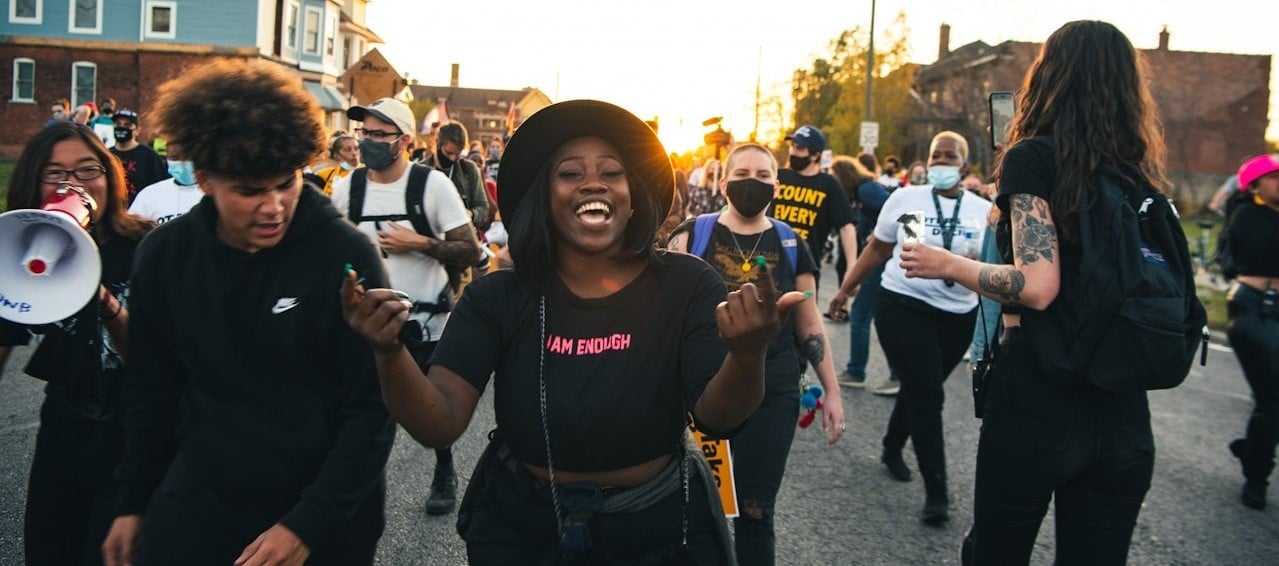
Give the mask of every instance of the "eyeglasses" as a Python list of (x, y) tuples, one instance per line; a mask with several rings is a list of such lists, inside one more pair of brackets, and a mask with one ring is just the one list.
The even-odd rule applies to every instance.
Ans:
[(95, 179), (100, 177), (106, 172), (106, 168), (100, 165), (87, 165), (73, 170), (63, 169), (46, 169), (41, 174), (41, 180), (45, 183), (58, 183), (68, 180), (73, 174), (76, 179), (84, 181)]
[(400, 132), (392, 132), (380, 130), (359, 128), (355, 130), (356, 134), (360, 137), (369, 139), (375, 141), (391, 141), (401, 136)]

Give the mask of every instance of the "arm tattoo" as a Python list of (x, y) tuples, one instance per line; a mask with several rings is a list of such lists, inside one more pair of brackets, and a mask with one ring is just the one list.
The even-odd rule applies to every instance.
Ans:
[(446, 232), (444, 240), (436, 240), (426, 249), (425, 253), (441, 262), (460, 268), (469, 267), (475, 264), (479, 259), (481, 253), (471, 224), (468, 223)]
[(824, 342), (821, 334), (811, 334), (802, 341), (801, 346), (802, 353), (811, 363), (815, 367), (823, 361), (825, 356)]
[(978, 281), (980, 292), (1004, 304), (1019, 304), (1021, 300), (1020, 295), (1025, 286), (1025, 277), (1021, 272), (1012, 266), (985, 266), (980, 270)]
[(1010, 197), (1011, 221), (1014, 245), (1014, 255), (1024, 265), (1043, 259), (1049, 262), (1054, 262), (1054, 249), (1057, 239), (1056, 231), (1047, 203), (1041, 198), (1025, 194), (1017, 194)]

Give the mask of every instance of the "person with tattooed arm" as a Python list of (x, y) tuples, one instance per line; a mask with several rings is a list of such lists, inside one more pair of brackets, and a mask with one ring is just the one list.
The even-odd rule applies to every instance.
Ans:
[(831, 316), (841, 316), (851, 293), (879, 267), (884, 266), (875, 317), (876, 329), (889, 366), (897, 373), (901, 386), (883, 441), (882, 460), (892, 478), (908, 482), (912, 477), (901, 455), (908, 437), (912, 442), (927, 495), (920, 520), (934, 526), (949, 519), (949, 502), (942, 423), (943, 385), (971, 342), (977, 309), (977, 294), (953, 281), (929, 280), (909, 277), (903, 266), (903, 252), (918, 241), (947, 256), (975, 258), (980, 250), (991, 202), (964, 190), (959, 184), (969, 148), (963, 135), (945, 130), (932, 138), (927, 175), (929, 184), (899, 188), (885, 201), (867, 247), (850, 270), (829, 306)]
[[(735, 547), (740, 564), (773, 564), (775, 559), (774, 506), (794, 436), (799, 410), (798, 357), (812, 363), (825, 390), (822, 428), (833, 445), (845, 429), (841, 396), (821, 318), (813, 301), (805, 301), (796, 307), (769, 345), (766, 359), (764, 400), (731, 441), (734, 478), (740, 514), (735, 520)], [(692, 218), (676, 229), (669, 246), (672, 251), (697, 253), (715, 269), (730, 293), (749, 281), (758, 284), (762, 271), (754, 263), (762, 256), (780, 291), (799, 290), (811, 296), (816, 288), (813, 274), (818, 268), (806, 245), (782, 234), (765, 212), (778, 190), (777, 164), (770, 150), (756, 144), (742, 144), (733, 149), (725, 160), (725, 175), (718, 184), (729, 205), (709, 226)], [(700, 250), (691, 244), (699, 235), (710, 240)], [(794, 265), (784, 248), (796, 249)], [(704, 229), (711, 229), (709, 234), (697, 234)]]
[(1055, 506), (1057, 564), (1124, 564), (1135, 524), (1153, 475), (1154, 447), (1146, 392), (1108, 393), (1080, 379), (1070, 382), (1048, 379), (1020, 322), (1023, 310), (1044, 311), (1059, 298), (1059, 290), (1075, 288), (1080, 257), (1080, 213), (1100, 190), (1095, 178), (1103, 168), (1114, 168), (1158, 188), (1166, 187), (1163, 144), (1142, 58), (1120, 31), (1104, 21), (1078, 21), (1065, 24), (1049, 37), (1025, 77), (1007, 151), (997, 171), (1001, 217), (996, 230), (1002, 263), (987, 264), (945, 253), (928, 245), (907, 245), (901, 254), (901, 265), (909, 278), (952, 280), (1001, 303), (1006, 330), (986, 388), (985, 415), (978, 448), (973, 525), (965, 545), (973, 564), (1027, 564), (1050, 500)]

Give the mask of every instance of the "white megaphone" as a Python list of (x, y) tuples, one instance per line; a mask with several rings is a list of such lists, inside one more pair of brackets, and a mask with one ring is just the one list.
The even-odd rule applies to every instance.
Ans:
[(40, 209), (13, 210), (0, 215), (0, 317), (24, 325), (46, 324), (62, 320), (79, 311), (93, 298), (99, 287), (102, 267), (96, 243), (87, 231), (96, 202), (81, 187), (64, 182), (45, 200)]

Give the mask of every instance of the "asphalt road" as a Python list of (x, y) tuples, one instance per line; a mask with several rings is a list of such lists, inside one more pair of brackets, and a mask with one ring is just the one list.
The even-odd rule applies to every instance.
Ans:
[[(957, 546), (971, 518), (973, 470), (980, 421), (973, 418), (967, 374), (958, 369), (947, 383), (946, 442), (953, 503), (951, 522), (940, 528), (925, 527), (916, 518), (923, 502), (922, 482), (899, 483), (889, 478), (878, 461), (881, 436), (894, 401), (860, 390), (842, 391), (849, 426), (843, 441), (829, 448), (816, 430), (798, 430), (779, 499), (777, 522), (777, 555), (779, 564), (897, 565), (958, 564)], [(1260, 512), (1242, 507), (1238, 498), (1242, 480), (1237, 462), (1228, 454), (1226, 443), (1242, 433), (1252, 402), (1234, 355), (1224, 346), (1214, 345), (1207, 368), (1196, 366), (1181, 388), (1150, 393), (1157, 450), (1155, 477), (1134, 534), (1129, 562), (1142, 565), (1279, 564), (1279, 490), (1272, 490), (1269, 509)], [(422, 510), (434, 460), (433, 455), (401, 431), (388, 466), (389, 487), (386, 530), (377, 556), (380, 565), (465, 564), (464, 546), (452, 527), (455, 516), (427, 517)], [(42, 384), (20, 373), (31, 349), (16, 349), (0, 380), (0, 564), (22, 564), (21, 535), (26, 480), (36, 431)], [(490, 395), (486, 395), (472, 426), (455, 447), (455, 457), (463, 484), (493, 423)], [(1035, 549), (1033, 564), (1051, 564), (1054, 544), (1051, 508)], [(837, 368), (847, 359), (847, 325), (828, 323)], [(869, 374), (884, 376), (883, 356), (873, 344)], [(829, 266), (823, 280), (828, 288), (834, 279)], [(912, 453), (907, 449), (907, 463), (917, 471)]]

